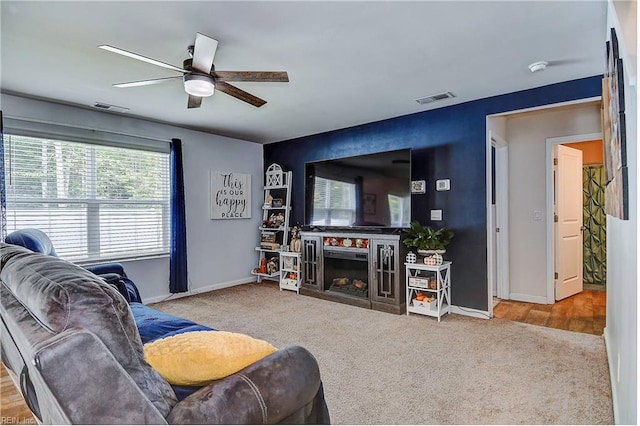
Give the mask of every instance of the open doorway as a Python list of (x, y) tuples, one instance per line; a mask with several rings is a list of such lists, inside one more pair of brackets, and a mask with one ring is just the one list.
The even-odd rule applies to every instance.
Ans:
[(588, 141), (561, 144), (566, 147), (578, 149), (582, 152), (583, 228), (582, 234), (583, 240), (583, 275), (584, 289), (589, 290), (606, 291), (606, 225), (605, 198), (606, 176), (604, 168), (602, 138)]
[[(553, 303), (585, 290), (606, 291), (606, 215), (604, 211), (605, 193), (604, 189), (606, 184), (603, 165), (603, 151), (601, 134), (593, 133), (556, 138), (548, 138), (546, 143), (547, 183), (547, 216), (554, 219), (547, 222), (547, 303)], [(578, 204), (579, 214), (565, 213), (570, 209), (575, 209), (569, 199)], [(570, 224), (574, 217), (579, 217), (579, 223)], [(575, 236), (580, 239), (572, 245), (572, 240)], [(580, 260), (575, 269), (571, 263)], [(566, 168), (579, 170), (567, 172)], [(577, 277), (579, 283), (571, 284)], [(564, 282), (570, 285), (563, 289)], [(578, 183), (570, 181), (578, 179)], [(564, 172), (558, 169), (564, 167)]]
[[(551, 145), (546, 146), (551, 137), (557, 135), (578, 135), (573, 137), (552, 141), (556, 144), (580, 143), (601, 138), (600, 99), (594, 98), (583, 102), (551, 106), (534, 110), (526, 110), (487, 117), (487, 140), (488, 246), (493, 243), (491, 231), (493, 224), (491, 196), (496, 191), (491, 159), (497, 151), (491, 149), (490, 135), (493, 131), (508, 138), (508, 171), (506, 176), (509, 234), (507, 249), (509, 256), (506, 290), (492, 310), (493, 316), (534, 324), (602, 335), (606, 312), (606, 296), (597, 300), (591, 297), (589, 279), (585, 278), (585, 291), (580, 293), (578, 298), (572, 296), (556, 303), (554, 275), (554, 252), (548, 245), (553, 239), (554, 215), (552, 206), (553, 194), (547, 187), (548, 182), (553, 182), (552, 167), (548, 166), (547, 157), (551, 159)], [(498, 286), (494, 286), (491, 275), (488, 287), (492, 304), (497, 302), (492, 299), (500, 293)], [(593, 268), (588, 264), (590, 257), (584, 254), (585, 265), (580, 269), (586, 277)], [(596, 238), (582, 238), (593, 245), (605, 245), (601, 235)], [(598, 325), (585, 324), (584, 317), (599, 315)], [(488, 252), (491, 261), (499, 256), (491, 246)], [(488, 262), (489, 275), (498, 268)], [(579, 180), (583, 182), (583, 172), (592, 171), (585, 167), (581, 170)], [(603, 268), (598, 266), (596, 275), (602, 276)], [(581, 297), (589, 299), (571, 302)], [(511, 311), (506, 317), (505, 310)], [(593, 220), (586, 216), (585, 221)]]

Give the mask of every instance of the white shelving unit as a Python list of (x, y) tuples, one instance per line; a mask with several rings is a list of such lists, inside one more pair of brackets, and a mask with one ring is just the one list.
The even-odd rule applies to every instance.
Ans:
[[(265, 279), (279, 280), (281, 267), (280, 254), (283, 246), (287, 246), (288, 242), (289, 230), (292, 171), (285, 172), (279, 165), (274, 163), (269, 166), (265, 174), (263, 213), (263, 224), (259, 227), (260, 235), (260, 245), (254, 249), (259, 252), (259, 264), (251, 273), (257, 277), (257, 283)], [(267, 269), (261, 271), (261, 266), (266, 265)]]
[(280, 290), (287, 290), (296, 291), (299, 295), (299, 290), (302, 282), (301, 275), (301, 253), (280, 251), (280, 282), (279, 284)]
[[(421, 263), (405, 263), (406, 273), (406, 307), (407, 315), (413, 313), (435, 317), (440, 321), (443, 314), (451, 313), (451, 279), (450, 275), (451, 261), (445, 261), (440, 265), (434, 266)], [(417, 301), (416, 297), (419, 291), (425, 294), (431, 294), (435, 296), (435, 300), (429, 303)]]

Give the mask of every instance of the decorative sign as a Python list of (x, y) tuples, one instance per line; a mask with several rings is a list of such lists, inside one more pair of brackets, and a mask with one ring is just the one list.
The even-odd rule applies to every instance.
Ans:
[(251, 175), (239, 173), (228, 173), (216, 171), (211, 171), (210, 177), (211, 181), (211, 219), (242, 219), (251, 218)]

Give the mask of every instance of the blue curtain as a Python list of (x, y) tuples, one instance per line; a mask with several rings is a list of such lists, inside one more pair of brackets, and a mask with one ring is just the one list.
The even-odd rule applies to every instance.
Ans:
[(4, 237), (7, 235), (6, 224), (6, 194), (4, 157), (5, 153), (4, 148), (3, 125), (3, 120), (2, 111), (0, 111), (0, 241), (4, 241)]
[(171, 196), (170, 204), (171, 216), (170, 268), (170, 293), (188, 292), (187, 262), (186, 226), (185, 213), (184, 180), (183, 174), (182, 143), (180, 139), (172, 139), (170, 146), (170, 174)]

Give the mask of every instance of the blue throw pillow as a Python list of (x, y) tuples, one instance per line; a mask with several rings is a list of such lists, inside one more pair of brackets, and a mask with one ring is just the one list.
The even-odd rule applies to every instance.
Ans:
[(191, 331), (209, 331), (214, 329), (196, 323), (192, 321), (165, 313), (140, 303), (131, 303), (130, 306), (143, 344), (155, 341), (155, 340)]

